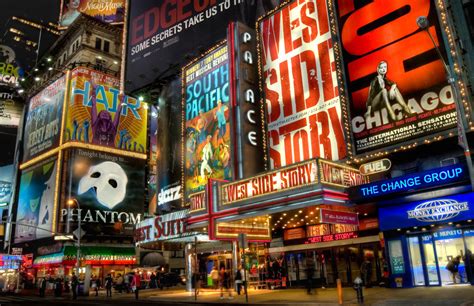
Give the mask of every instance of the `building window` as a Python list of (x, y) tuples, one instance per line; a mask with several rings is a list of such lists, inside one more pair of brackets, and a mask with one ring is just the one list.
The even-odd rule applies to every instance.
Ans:
[(105, 40), (104, 39), (103, 51), (107, 53), (111, 52), (110, 51), (110, 42)]
[(102, 39), (100, 38), (96, 38), (95, 44), (95, 48), (99, 50), (101, 50), (102, 43)]

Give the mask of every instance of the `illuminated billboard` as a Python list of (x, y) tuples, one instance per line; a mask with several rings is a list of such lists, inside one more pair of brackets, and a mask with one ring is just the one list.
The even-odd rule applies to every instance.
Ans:
[(103, 22), (113, 24), (122, 23), (124, 19), (125, 0), (61, 0), (61, 8), (59, 24), (60, 27), (69, 27), (81, 13), (87, 15), (91, 16)]
[(147, 113), (146, 104), (132, 97), (120, 94), (119, 87), (119, 82), (117, 78), (87, 68), (79, 67), (72, 71), (71, 76), (70, 97), (68, 102), (66, 126), (64, 137), (66, 141), (80, 142), (137, 152), (146, 153)]
[(48, 237), (52, 235), (53, 217), (55, 213), (54, 208), (55, 204), (57, 164), (57, 160), (51, 160), (41, 164), (25, 170), (21, 173), (16, 222), (15, 235), (15, 243)]
[(81, 226), (87, 235), (132, 235), (135, 224), (141, 221), (144, 212), (145, 164), (144, 160), (110, 154), (103, 152), (79, 149), (75, 149), (67, 152), (66, 157), (69, 161), (69, 168), (62, 191), (70, 196), (61, 203), (59, 218), (59, 232), (67, 232), (67, 223), (69, 223), (70, 231), (76, 230), (79, 214), (81, 218)]
[(216, 48), (205, 56), (185, 67), (183, 71), (185, 126), (184, 165), (186, 194), (202, 191), (209, 178), (232, 180), (231, 136), (229, 82), (229, 65), (227, 44)]
[(28, 105), (28, 109), (24, 131), (23, 158), (24, 163), (34, 157), (46, 152), (58, 146), (60, 138), (61, 122), (64, 99), (66, 88), (66, 77), (63, 76), (31, 98)]
[(352, 130), (356, 154), (362, 153), (396, 145), (418, 138), (429, 136), (454, 127), (456, 123), (455, 105), (451, 88), (447, 83), (445, 70), (427, 33), (417, 26), (417, 17), (426, 16), (431, 24), (429, 30), (436, 44), (445, 57), (445, 49), (434, 2), (430, 0), (408, 1), (363, 1), (338, 1), (337, 13), (342, 45), (342, 51), (348, 88)]
[(12, 90), (4, 90), (0, 89), (0, 126), (14, 127), (18, 127), (20, 120), (22, 116), (23, 108), (23, 103), (21, 103), (15, 99), (14, 94)]
[(341, 121), (341, 106), (334, 60), (333, 42), (329, 25), (326, 1), (295, 1), (261, 20), (258, 25), (261, 45), (260, 49), (265, 101), (267, 110), (268, 144), (270, 163), (272, 169), (317, 157), (321, 157), (332, 160), (338, 160), (346, 157), (346, 146)]

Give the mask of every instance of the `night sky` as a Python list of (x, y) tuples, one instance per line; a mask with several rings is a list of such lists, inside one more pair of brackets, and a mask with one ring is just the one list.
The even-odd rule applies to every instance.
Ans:
[(42, 21), (45, 23), (50, 22), (56, 22), (59, 18), (60, 4), (61, 0), (0, 0), (0, 33), (4, 33), (5, 29), (5, 25), (10, 16), (14, 16), (23, 17), (30, 20), (38, 22)]

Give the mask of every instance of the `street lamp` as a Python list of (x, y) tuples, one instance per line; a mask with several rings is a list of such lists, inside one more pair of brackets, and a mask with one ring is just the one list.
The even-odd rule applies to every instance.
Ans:
[(451, 72), (431, 34), (429, 31), (429, 21), (426, 16), (421, 16), (417, 18), (416, 22), (419, 28), (425, 31), (428, 35), (434, 46), (438, 56), (442, 63), (446, 73), (447, 82), (451, 85), (452, 90), (456, 108), (457, 120), (458, 140), (458, 144), (463, 148), (467, 163), (471, 186), (471, 191), (474, 191), (474, 173), (470, 150), (468, 140), (466, 134), (463, 116), (462, 108), (461, 99), (456, 86), (455, 87), (456, 79), (456, 74), (451, 74)]
[(80, 260), (80, 256), (81, 236), (81, 211), (79, 202), (76, 199), (72, 198), (67, 201), (67, 205), (70, 206), (74, 206), (72, 205), (77, 204), (78, 214), (78, 225), (77, 244), (76, 263), (76, 267), (77, 275), (79, 278)]

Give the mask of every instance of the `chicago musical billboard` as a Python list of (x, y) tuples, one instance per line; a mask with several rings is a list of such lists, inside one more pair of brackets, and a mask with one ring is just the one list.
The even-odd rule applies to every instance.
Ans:
[(59, 232), (66, 232), (68, 222), (72, 231), (77, 228), (79, 215), (81, 219), (81, 226), (87, 235), (103, 235), (107, 236), (116, 235), (133, 235), (133, 226), (142, 220), (144, 211), (144, 198), (145, 174), (143, 170), (145, 166), (145, 160), (115, 155), (109, 153), (79, 149), (68, 151), (69, 168), (63, 189), (63, 193), (69, 196), (61, 204), (59, 218)]
[(60, 138), (61, 122), (63, 106), (66, 88), (66, 77), (63, 76), (47, 87), (30, 99), (24, 131), (23, 162), (27, 161), (58, 146)]
[(125, 0), (61, 0), (61, 8), (59, 22), (59, 26), (64, 28), (70, 26), (81, 13), (91, 16), (103, 22), (114, 24), (124, 22)]
[(48, 237), (52, 235), (53, 217), (55, 213), (54, 209), (56, 185), (57, 164), (57, 160), (50, 160), (21, 172), (20, 187), (18, 198), (18, 204), (16, 220), (15, 237), (15, 243)]
[(321, 157), (332, 160), (338, 160), (346, 157), (346, 148), (341, 121), (341, 106), (334, 60), (333, 42), (329, 25), (326, 1), (307, 0), (309, 1), (295, 1), (261, 20), (258, 25), (261, 46), (260, 51), (265, 100), (267, 108), (268, 142), (270, 165), (272, 169), (317, 157)]
[(356, 154), (396, 145), (418, 138), (425, 137), (452, 128), (456, 125), (455, 106), (451, 87), (447, 84), (445, 70), (427, 33), (417, 26), (417, 17), (426, 16), (430, 23), (429, 31), (445, 58), (446, 55), (434, 1), (430, 0), (406, 1), (360, 1), (338, 1), (337, 13), (339, 26), (341, 33), (342, 51), (349, 94), (349, 109)]
[(132, 97), (120, 94), (118, 79), (100, 72), (79, 66), (71, 72), (71, 85), (67, 113), (66, 127), (64, 136), (66, 141), (80, 142), (137, 152), (146, 153), (147, 121), (148, 111), (144, 103)]
[(205, 56), (187, 66), (183, 70), (184, 99), (185, 125), (184, 171), (186, 194), (202, 191), (209, 178), (232, 180), (231, 138), (229, 80), (229, 65), (227, 44), (216, 48)]

